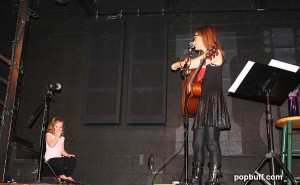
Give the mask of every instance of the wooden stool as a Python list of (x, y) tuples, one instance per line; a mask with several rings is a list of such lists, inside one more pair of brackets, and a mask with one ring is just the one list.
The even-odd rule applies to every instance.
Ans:
[[(288, 117), (277, 120), (276, 125), (276, 126), (281, 128), (283, 129), (282, 134), (282, 140), (281, 159), (282, 163), (287, 166), (288, 171), (292, 174), (292, 158), (295, 156), (300, 156), (300, 150), (293, 150), (292, 145), (292, 132), (293, 128), (300, 128), (300, 116), (296, 116), (292, 117)], [(288, 178), (287, 181), (287, 185), (291, 185), (292, 183)], [(300, 182), (300, 178), (296, 178), (294, 177), (297, 182)], [(281, 175), (284, 175), (283, 172), (282, 168), (281, 171)]]

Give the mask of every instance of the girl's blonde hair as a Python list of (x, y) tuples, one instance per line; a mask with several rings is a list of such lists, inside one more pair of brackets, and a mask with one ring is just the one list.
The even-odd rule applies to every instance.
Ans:
[(64, 122), (62, 118), (56, 117), (55, 116), (49, 124), (47, 128), (46, 133), (50, 133), (54, 135), (55, 133), (55, 127), (54, 129), (55, 125), (59, 122), (62, 122), (63, 124), (63, 128), (61, 136), (64, 136), (65, 130)]

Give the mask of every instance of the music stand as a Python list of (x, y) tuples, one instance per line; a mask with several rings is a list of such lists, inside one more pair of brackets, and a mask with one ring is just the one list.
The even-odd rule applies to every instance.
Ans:
[[(253, 173), (252, 175), (257, 175), (261, 174), (258, 172), (265, 163), (267, 159), (271, 159), (271, 172), (274, 177), (275, 173), (275, 159), (292, 183), (297, 185), (298, 184), (274, 151), (271, 108), (270, 103), (280, 105), (285, 101), (289, 93), (294, 90), (300, 81), (300, 76), (295, 71), (293, 72), (270, 66), (250, 61), (248, 62), (235, 81), (228, 91), (237, 95), (240, 95), (240, 97), (249, 98), (253, 100), (260, 101), (266, 101), (267, 104), (266, 109), (267, 129), (268, 141), (268, 152), (265, 157), (260, 163)], [(262, 179), (266, 184), (271, 185), (266, 179)], [(272, 180), (272, 184), (275, 185), (276, 183), (275, 179)], [(249, 183), (249, 179), (245, 184), (245, 185)], [(298, 67), (296, 70), (300, 69)]]

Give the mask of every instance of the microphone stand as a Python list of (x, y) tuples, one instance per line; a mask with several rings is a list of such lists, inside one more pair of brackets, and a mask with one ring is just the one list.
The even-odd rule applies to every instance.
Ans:
[(188, 148), (188, 144), (189, 138), (188, 140), (189, 122), (188, 110), (187, 99), (187, 95), (188, 79), (190, 74), (189, 69), (189, 64), (187, 63), (191, 62), (192, 51), (192, 47), (189, 47), (189, 53), (186, 61), (184, 65), (182, 74), (184, 78), (185, 82), (184, 87), (185, 85), (184, 96), (185, 101), (184, 110), (185, 114), (184, 119), (184, 157), (184, 179), (184, 184), (188, 184), (188, 166), (189, 162), (188, 157), (189, 152)]
[(34, 121), (41, 112), (43, 109), (43, 118), (41, 131), (40, 142), (40, 149), (39, 164), (37, 180), (37, 182), (41, 182), (41, 173), (42, 169), (43, 155), (45, 141), (45, 135), (46, 125), (48, 121), (48, 111), (49, 103), (52, 99), (54, 94), (54, 89), (49, 89), (51, 90), (48, 90), (44, 97), (44, 99), (41, 103), (40, 105), (34, 113), (30, 118), (28, 122), (30, 124), (28, 128), (32, 128), (33, 124)]
[(39, 164), (38, 173), (37, 182), (41, 182), (41, 173), (42, 167), (43, 155), (45, 140), (45, 133), (46, 123), (48, 122), (49, 114), (48, 110), (49, 104), (49, 103), (53, 97), (53, 91), (48, 90), (46, 94), (44, 100), (44, 104), (43, 117), (41, 133), (40, 142), (40, 155)]

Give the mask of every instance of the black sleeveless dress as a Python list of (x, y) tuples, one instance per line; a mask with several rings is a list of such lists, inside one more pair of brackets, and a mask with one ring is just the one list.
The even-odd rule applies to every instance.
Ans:
[(192, 129), (196, 129), (204, 126), (221, 128), (222, 129), (230, 128), (231, 124), (230, 125), (230, 120), (222, 90), (222, 74), (223, 64), (219, 66), (211, 64), (206, 66), (205, 73), (202, 82), (202, 93), (201, 97), (199, 101), (197, 112), (195, 116), (194, 123)]

